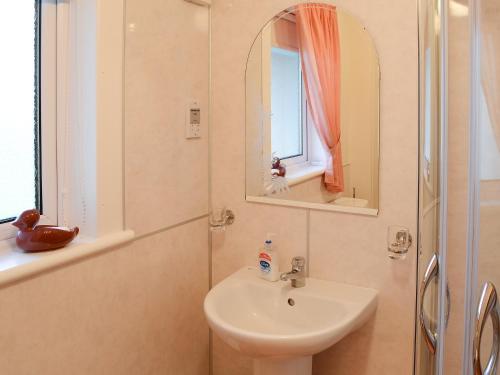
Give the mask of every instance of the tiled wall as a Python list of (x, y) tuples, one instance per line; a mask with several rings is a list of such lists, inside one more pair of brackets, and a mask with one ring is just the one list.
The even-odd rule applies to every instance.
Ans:
[[(410, 374), (413, 368), (416, 249), (412, 248), (404, 261), (391, 261), (386, 255), (386, 231), (389, 224), (407, 225), (415, 235), (417, 211), (418, 73), (417, 20), (416, 3), (412, 0), (339, 0), (334, 3), (359, 18), (373, 37), (380, 58), (381, 74), (381, 125), (380, 214), (376, 218), (247, 203), (245, 199), (245, 63), (252, 42), (263, 25), (278, 12), (295, 3), (289, 0), (216, 0), (212, 7), (212, 167), (212, 197), (215, 205), (226, 205), (235, 211), (236, 221), (225, 233), (213, 235), (212, 271), (214, 284), (244, 265), (254, 264), (257, 250), (269, 230), (276, 233), (283, 269), (288, 268), (292, 255), (303, 255), (309, 258), (310, 276), (375, 288), (380, 291), (378, 312), (375, 317), (363, 328), (314, 358), (314, 375), (367, 375), (382, 374), (393, 375)], [(215, 337), (213, 369), (215, 375), (251, 375), (251, 360), (242, 357)]]
[(126, 226), (141, 236), (134, 243), (0, 290), (0, 373), (8, 375), (49, 375), (171, 374), (194, 375), (209, 374), (208, 330), (203, 314), (202, 303), (209, 286), (207, 209), (208, 205), (208, 133), (205, 125), (201, 139), (189, 141), (184, 139), (184, 124), (187, 101), (194, 98), (202, 103), (203, 123), (207, 124), (209, 64), (209, 10), (183, 1), (150, 0), (146, 3), (139, 0), (127, 0), (125, 67), (125, 155)]
[[(125, 247), (0, 290), (0, 373), (7, 375), (109, 375), (180, 374), (193, 375), (208, 374), (208, 332), (201, 310), (202, 302), (208, 286), (206, 219), (200, 219), (189, 224), (139, 240)], [(196, 336), (196, 346), (191, 340)]]
[[(178, 223), (208, 213), (208, 153), (209, 17), (208, 8), (179, 0), (170, 1), (152, 0), (145, 3), (139, 0), (128, 0), (126, 12), (125, 90), (126, 164), (127, 185), (126, 190), (127, 209), (126, 214), (127, 224), (139, 234)], [(198, 100), (201, 105), (201, 139), (185, 139), (185, 122), (188, 105), (191, 100)]]

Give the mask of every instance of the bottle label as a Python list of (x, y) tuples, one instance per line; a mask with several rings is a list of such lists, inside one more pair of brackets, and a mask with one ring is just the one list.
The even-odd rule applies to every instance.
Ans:
[(259, 264), (261, 272), (268, 273), (271, 271), (271, 260), (272, 260), (269, 254), (263, 252), (259, 254)]
[(269, 263), (268, 262), (264, 260), (260, 260), (259, 265), (260, 263), (260, 270), (265, 273), (269, 273), (271, 269), (271, 267)]
[(259, 259), (263, 260), (267, 260), (267, 261), (271, 262), (272, 260), (271, 256), (268, 253), (262, 252), (259, 255)]

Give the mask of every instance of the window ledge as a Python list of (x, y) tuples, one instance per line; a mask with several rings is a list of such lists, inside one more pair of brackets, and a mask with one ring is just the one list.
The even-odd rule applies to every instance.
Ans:
[(326, 171), (323, 165), (314, 165), (306, 163), (299, 165), (290, 167), (287, 171), (286, 178), (289, 186), (297, 185), (305, 181), (321, 175)]
[(105, 251), (115, 247), (132, 241), (135, 235), (132, 230), (127, 230), (106, 235), (96, 239), (92, 238), (79, 237), (69, 245), (62, 249), (47, 252), (35, 253), (24, 253), (15, 245), (15, 239), (0, 241), (0, 287), (10, 284), (46, 271)]

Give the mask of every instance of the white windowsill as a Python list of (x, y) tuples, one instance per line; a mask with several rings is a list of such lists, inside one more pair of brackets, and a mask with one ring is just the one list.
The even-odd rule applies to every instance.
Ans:
[(66, 264), (74, 262), (79, 259), (85, 258), (112, 248), (132, 241), (135, 235), (132, 230), (125, 230), (100, 237), (96, 239), (92, 238), (79, 237), (65, 248), (47, 252), (33, 253), (25, 253), (16, 246), (15, 239), (0, 241), (0, 287), (60, 266)]
[(286, 178), (289, 186), (296, 185), (313, 178), (319, 176), (323, 174), (325, 170), (324, 166), (320, 165), (312, 165), (308, 163), (303, 163), (305, 164), (295, 165), (288, 168), (287, 167), (287, 171)]

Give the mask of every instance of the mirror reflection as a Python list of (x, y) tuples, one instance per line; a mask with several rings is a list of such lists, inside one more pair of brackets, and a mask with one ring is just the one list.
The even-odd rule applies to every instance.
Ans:
[(356, 18), (334, 6), (323, 4), (307, 3), (290, 8), (275, 16), (262, 30), (255, 40), (248, 57), (246, 75), (246, 200), (321, 209), (376, 214), (378, 206), (379, 132), (379, 85), (380, 77), (377, 53), (371, 36)]

